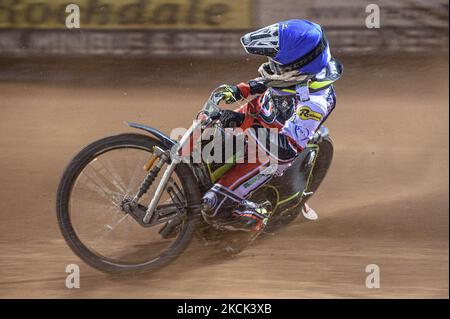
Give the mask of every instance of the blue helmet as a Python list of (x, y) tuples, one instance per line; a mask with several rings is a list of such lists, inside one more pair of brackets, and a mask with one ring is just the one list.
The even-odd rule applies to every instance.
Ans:
[(277, 23), (247, 34), (241, 38), (241, 42), (247, 53), (267, 56), (273, 65), (271, 67), (275, 73), (282, 73), (295, 70), (302, 74), (316, 74), (326, 67), (331, 59), (331, 55), (328, 42), (322, 29), (318, 24), (305, 20), (294, 19)]

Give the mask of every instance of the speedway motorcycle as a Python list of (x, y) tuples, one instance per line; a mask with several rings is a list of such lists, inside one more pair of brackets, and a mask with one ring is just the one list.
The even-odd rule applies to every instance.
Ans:
[[(184, 161), (180, 151), (191, 141), (196, 130), (211, 128), (219, 132), (223, 130), (219, 120), (221, 112), (219, 105), (224, 96), (219, 88), (214, 90), (200, 112), (203, 116), (186, 131), (178, 142), (153, 127), (135, 123), (127, 123), (130, 127), (141, 130), (147, 134), (126, 133), (103, 138), (88, 145), (75, 156), (65, 169), (58, 188), (56, 206), (58, 224), (65, 240), (74, 253), (91, 266), (99, 270), (114, 273), (136, 273), (155, 270), (164, 266), (184, 252), (193, 237), (210, 246), (227, 254), (237, 254), (250, 244), (254, 239), (246, 233), (213, 227), (204, 221), (201, 214), (202, 197), (220, 177), (225, 174), (234, 164), (204, 160), (194, 162)], [(264, 233), (273, 233), (294, 220), (301, 212), (302, 206), (317, 190), (327, 172), (333, 158), (333, 144), (326, 127), (321, 126), (305, 149), (300, 154), (282, 176), (273, 178), (266, 184), (251, 195), (250, 200), (258, 203), (269, 202), (271, 214)]]

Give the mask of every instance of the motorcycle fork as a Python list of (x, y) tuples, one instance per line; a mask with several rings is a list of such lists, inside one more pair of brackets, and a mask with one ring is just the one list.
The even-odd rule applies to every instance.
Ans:
[[(149, 188), (156, 178), (163, 165), (169, 161), (169, 155), (159, 147), (155, 146), (153, 149), (153, 157), (145, 164), (144, 168), (148, 173), (145, 178), (143, 182), (140, 184), (139, 189), (135, 196), (133, 197), (132, 202), (137, 204), (141, 197), (147, 192)], [(156, 165), (153, 164), (156, 162)]]
[[(153, 197), (143, 218), (143, 222), (147, 224), (147, 223), (151, 222), (154, 217), (154, 213), (158, 204), (169, 181), (177, 165), (181, 162), (182, 158), (180, 155), (183, 148), (187, 143), (189, 143), (194, 132), (201, 126), (201, 122), (197, 120), (183, 136), (177, 145), (170, 151), (163, 152), (169, 157), (164, 162), (170, 162), (165, 171), (160, 181)], [(158, 164), (162, 162), (160, 161)]]

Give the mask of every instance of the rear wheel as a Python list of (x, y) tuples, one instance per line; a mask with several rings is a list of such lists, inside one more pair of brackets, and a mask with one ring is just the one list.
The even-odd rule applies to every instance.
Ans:
[[(332, 162), (333, 156), (333, 144), (332, 140), (329, 136), (325, 136), (318, 144), (319, 150), (318, 157), (316, 158), (314, 167), (311, 176), (311, 180), (308, 191), (315, 193), (324, 179)], [(299, 204), (295, 207), (286, 212), (281, 215), (277, 215), (272, 218), (267, 226), (266, 231), (269, 232), (273, 232), (286, 225), (294, 221), (301, 212), (303, 206), (307, 199), (302, 199)]]
[[(194, 232), (197, 217), (189, 208), (192, 203), (199, 203), (200, 197), (192, 171), (184, 164), (179, 164), (173, 174), (158, 207), (171, 207), (172, 211), (168, 212), (166, 217), (152, 227), (144, 227), (124, 207), (137, 192), (140, 185), (148, 173), (143, 167), (151, 159), (154, 145), (163, 148), (160, 142), (142, 134), (123, 134), (102, 139), (87, 146), (70, 162), (63, 175), (57, 192), (57, 217), (62, 234), (73, 252), (89, 265), (100, 270), (110, 272), (138, 272), (154, 270), (163, 266), (176, 258), (187, 246)], [(138, 203), (141, 210), (145, 211), (159, 182), (158, 176)]]
[(312, 174), (312, 179), (311, 183), (308, 190), (315, 193), (324, 179), (327, 173), (332, 162), (333, 156), (334, 151), (333, 144), (331, 137), (327, 136), (319, 143), (319, 156), (317, 157), (315, 165)]

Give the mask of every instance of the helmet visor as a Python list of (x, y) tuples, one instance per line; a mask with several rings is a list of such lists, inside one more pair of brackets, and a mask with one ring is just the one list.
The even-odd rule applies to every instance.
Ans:
[(253, 32), (248, 33), (241, 37), (241, 43), (248, 54), (253, 54), (260, 55), (270, 57), (275, 57), (279, 51), (278, 24), (274, 24)]

